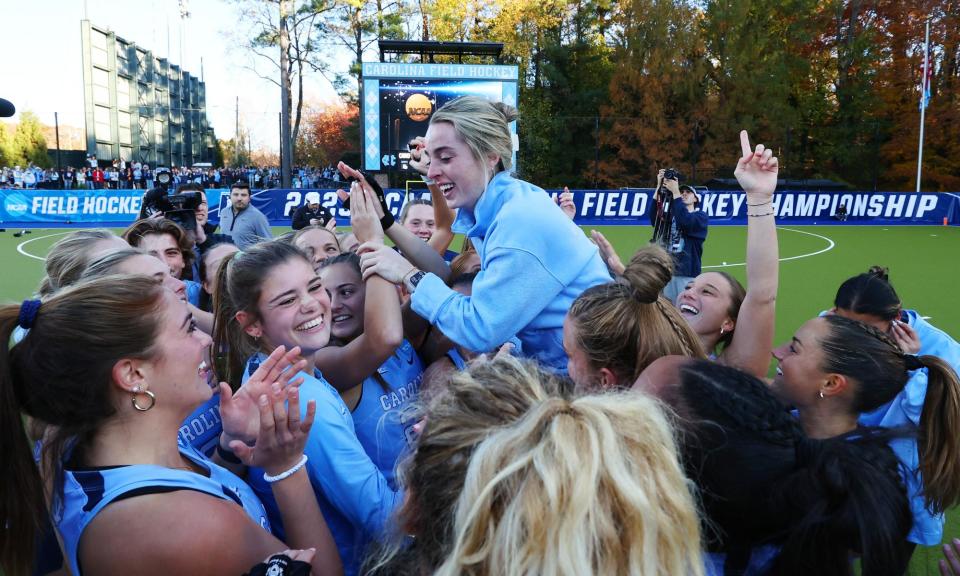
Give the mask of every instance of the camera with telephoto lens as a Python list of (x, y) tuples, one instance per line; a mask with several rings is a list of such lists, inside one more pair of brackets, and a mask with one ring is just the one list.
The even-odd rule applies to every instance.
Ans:
[(196, 231), (196, 209), (204, 202), (203, 193), (195, 191), (185, 191), (178, 194), (170, 193), (163, 187), (150, 189), (144, 196), (142, 214), (149, 217), (161, 212), (164, 217), (174, 222), (187, 231)]

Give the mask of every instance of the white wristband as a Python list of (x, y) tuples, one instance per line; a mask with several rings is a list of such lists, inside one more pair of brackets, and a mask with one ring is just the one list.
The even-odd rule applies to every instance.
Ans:
[(300, 470), (305, 465), (308, 460), (307, 454), (303, 454), (303, 455), (299, 462), (289, 469), (275, 476), (271, 476), (264, 472), (263, 479), (268, 483), (273, 483), (281, 481), (291, 476)]
[(422, 176), (422, 180), (427, 186), (435, 184), (435, 181), (425, 176)]

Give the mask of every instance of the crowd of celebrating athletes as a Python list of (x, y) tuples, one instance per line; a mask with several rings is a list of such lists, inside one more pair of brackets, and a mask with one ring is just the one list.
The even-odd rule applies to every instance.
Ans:
[[(146, 214), (119, 236), (101, 228), (73, 232), (52, 247), (38, 293), (0, 310), (0, 532), (0, 559), (4, 573), (115, 574), (546, 574), (854, 574), (904, 575), (915, 547), (941, 543), (945, 511), (960, 503), (960, 345), (899, 299), (886, 269), (852, 270), (835, 294), (780, 347), (773, 342), (776, 307), (798, 305), (778, 300), (779, 256), (773, 203), (779, 162), (770, 149), (741, 133), (736, 171), (747, 205), (746, 286), (725, 272), (701, 272), (700, 259), (707, 228), (696, 194), (661, 173), (653, 218), (656, 240), (623, 260), (598, 232), (589, 239), (573, 221), (570, 194), (555, 203), (542, 189), (511, 175), (513, 108), (463, 96), (438, 109), (411, 153), (433, 200), (408, 202), (395, 220), (376, 181), (341, 162), (337, 178), (348, 182), (349, 222), (338, 222), (309, 193), (289, 232), (273, 239), (264, 217), (250, 202), (250, 178), (230, 180), (230, 207), (217, 226), (209, 222), (203, 181), (173, 182), (177, 194), (199, 194), (189, 219), (162, 212)], [(951, 548), (940, 570), (960, 570)], [(677, 298), (663, 295), (673, 282)]]

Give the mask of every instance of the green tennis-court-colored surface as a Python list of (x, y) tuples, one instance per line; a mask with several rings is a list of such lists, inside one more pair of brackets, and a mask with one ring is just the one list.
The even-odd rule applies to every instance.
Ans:
[[(831, 306), (837, 288), (843, 280), (874, 265), (882, 265), (890, 268), (890, 277), (906, 307), (916, 309), (935, 325), (956, 337), (960, 337), (960, 308), (957, 296), (960, 286), (960, 229), (950, 227), (782, 226), (778, 233), (781, 261), (777, 313), (777, 343), (783, 342), (806, 320)], [(43, 258), (51, 245), (70, 231), (61, 229), (34, 229), (31, 234), (15, 238), (9, 230), (0, 234), (0, 254), (5, 270), (0, 286), (0, 301), (20, 301), (33, 293), (43, 274)], [(713, 226), (704, 248), (704, 268), (725, 270), (746, 283), (745, 256), (746, 228), (741, 226)], [(648, 226), (607, 226), (596, 228), (607, 236), (625, 261), (635, 249), (647, 243), (651, 231)], [(910, 573), (916, 575), (939, 574), (935, 563), (941, 554), (938, 548), (920, 549), (915, 552)], [(960, 513), (956, 511), (948, 515), (945, 538), (960, 537)], [(289, 230), (277, 227), (275, 235)], [(458, 248), (459, 240), (451, 248)]]

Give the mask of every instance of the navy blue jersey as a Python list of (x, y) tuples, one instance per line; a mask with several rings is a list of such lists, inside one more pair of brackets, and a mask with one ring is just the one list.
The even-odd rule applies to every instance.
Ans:
[(418, 396), (424, 370), (421, 359), (409, 341), (404, 340), (391, 357), (386, 360), (376, 374), (365, 379), (362, 384), (361, 398), (352, 413), (357, 437), (366, 452), (377, 466), (392, 488), (396, 489), (395, 470), (397, 461), (406, 450), (414, 445), (415, 435), (412, 428), (415, 423), (406, 410)]
[(178, 433), (178, 441), (180, 445), (193, 447), (206, 456), (210, 457), (215, 450), (222, 430), (222, 422), (219, 403), (220, 399), (219, 393), (215, 392), (210, 399), (201, 405), (183, 421)]
[(145, 494), (187, 490), (192, 490), (208, 494), (213, 497), (232, 501), (243, 508), (252, 521), (269, 531), (270, 527), (265, 508), (251, 489), (239, 477), (208, 460), (190, 446), (180, 446), (180, 453), (205, 471), (206, 475), (184, 470), (152, 465), (139, 465), (69, 470), (64, 470), (64, 489), (63, 502), (54, 507), (54, 523), (61, 536), (72, 574), (80, 575), (78, 545), (84, 530), (99, 512), (114, 501)]

